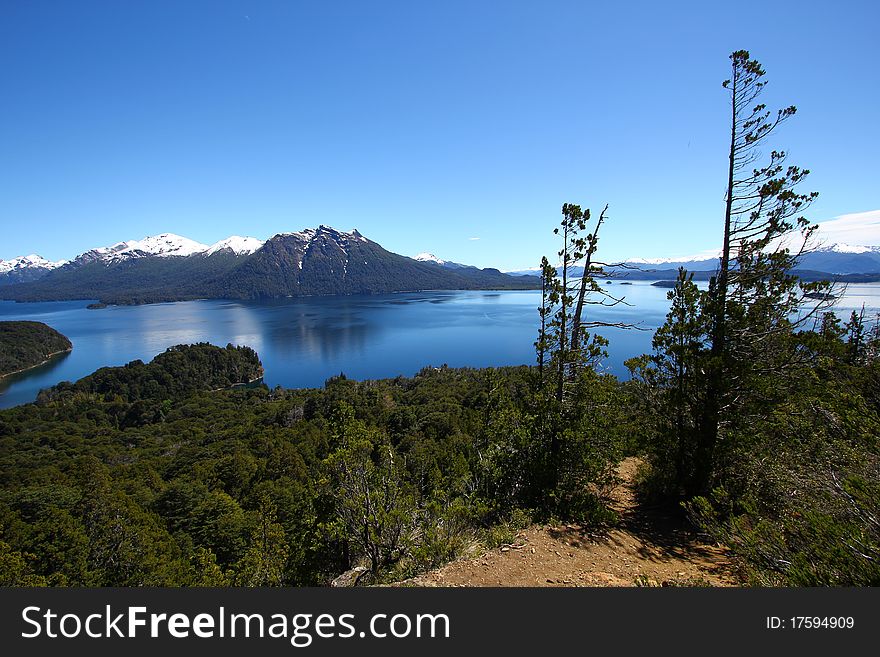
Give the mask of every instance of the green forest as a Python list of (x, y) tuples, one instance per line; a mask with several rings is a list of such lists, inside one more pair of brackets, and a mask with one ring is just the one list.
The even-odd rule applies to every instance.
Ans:
[(0, 325), (0, 377), (39, 365), (55, 354), (72, 350), (72, 345), (68, 338), (43, 323), (31, 321), (2, 321)]
[(334, 376), (320, 389), (271, 389), (262, 384), (259, 356), (248, 347), (176, 346), (147, 364), (137, 361), (41, 392), (36, 402), (0, 412), (0, 584), (19, 586), (323, 586), (356, 565), (365, 568), (364, 584), (398, 581), (460, 557), (476, 543), (488, 548), (507, 543), (517, 529), (533, 522), (577, 520), (600, 531), (618, 520), (608, 501), (620, 460), (631, 455), (642, 459), (637, 482), (640, 503), (673, 509), (702, 533), (729, 548), (741, 584), (763, 586), (859, 586), (880, 584), (880, 331), (861, 311), (842, 321), (828, 306), (839, 292), (828, 282), (801, 280), (791, 273), (815, 230), (804, 214), (817, 194), (798, 190), (809, 172), (788, 162), (786, 152), (767, 149), (768, 140), (796, 111), (794, 106), (772, 112), (759, 102), (765, 71), (745, 50), (731, 54), (730, 92), (732, 129), (718, 271), (702, 290), (683, 269), (668, 294), (671, 310), (654, 335), (651, 352), (628, 360), (631, 377), (624, 381), (596, 370), (608, 344), (590, 308), (627, 303), (604, 288), (598, 237), (609, 216), (566, 203), (557, 229), (559, 253), (543, 260), (534, 365), (499, 369), (426, 368), (413, 377), (360, 382)]
[(4, 585), (132, 586), (323, 585), (355, 564), (366, 564), (373, 582), (397, 580), (455, 559), (476, 540), (489, 547), (509, 540), (512, 530), (534, 520), (576, 518), (606, 527), (616, 520), (605, 504), (615, 465), (626, 454), (646, 456), (642, 485), (645, 500), (683, 503), (692, 520), (732, 548), (746, 583), (810, 585), (877, 584), (878, 531), (877, 441), (880, 364), (873, 358), (877, 340), (861, 332), (860, 323), (842, 326), (829, 318), (821, 330), (797, 333), (789, 347), (816, 360), (776, 392), (715, 452), (708, 495), (690, 496), (695, 446), (675, 434), (677, 390), (657, 387), (661, 361), (657, 353), (639, 364), (646, 376), (625, 382), (583, 368), (561, 415), (536, 366), (488, 370), (428, 368), (412, 378), (358, 382), (338, 377), (311, 391), (228, 386), (249, 381), (261, 371), (256, 356), (250, 349), (202, 345), (174, 348), (151, 363), (104, 369), (78, 382), (45, 391), (36, 403), (0, 412), (0, 582)]

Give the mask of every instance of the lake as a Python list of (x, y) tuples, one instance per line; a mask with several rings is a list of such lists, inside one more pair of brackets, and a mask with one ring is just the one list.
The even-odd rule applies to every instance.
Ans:
[[(0, 320), (31, 320), (44, 322), (69, 337), (75, 346), (72, 352), (40, 367), (0, 380), (0, 409), (32, 401), (40, 390), (65, 380), (74, 381), (104, 366), (122, 365), (136, 359), (147, 361), (174, 344), (208, 342), (222, 346), (228, 343), (252, 346), (259, 354), (265, 368), (265, 384), (289, 387), (319, 387), (331, 376), (341, 373), (356, 379), (410, 376), (426, 366), (476, 367), (533, 364), (540, 297), (539, 291), (439, 291), (378, 296), (323, 297), (256, 302), (209, 300), (134, 306), (113, 306), (98, 310), (85, 309), (89, 301), (37, 303), (0, 302)], [(607, 285), (609, 292), (626, 296), (628, 304), (609, 308), (587, 307), (594, 319), (638, 324), (643, 330), (604, 329), (599, 331), (610, 340), (609, 355), (601, 368), (620, 377), (627, 374), (623, 361), (650, 350), (653, 330), (663, 323), (668, 308), (667, 291), (642, 280), (628, 285)], [(844, 320), (864, 303), (869, 317), (880, 311), (880, 283), (849, 285), (837, 309)]]

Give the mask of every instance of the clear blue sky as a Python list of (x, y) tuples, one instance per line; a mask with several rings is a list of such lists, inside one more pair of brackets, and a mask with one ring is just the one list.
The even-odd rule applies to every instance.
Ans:
[(208, 244), (231, 234), (265, 237), (322, 223), (360, 232), (391, 250), (408, 255), (427, 250), (456, 261), (508, 269), (531, 266), (558, 247), (551, 233), (564, 201), (612, 209), (600, 246), (606, 258), (679, 256), (718, 246), (725, 174), (728, 54), (747, 48), (768, 70), (768, 106), (798, 105), (798, 114), (779, 135), (776, 143), (813, 172), (808, 186), (821, 194), (810, 215), (816, 221), (880, 208), (880, 49), (877, 45), (880, 4), (872, 0), (792, 3), (744, 2), (423, 2), (87, 1), (4, 0), (0, 8), (0, 259), (35, 252), (52, 259), (68, 258), (89, 248), (171, 231)]

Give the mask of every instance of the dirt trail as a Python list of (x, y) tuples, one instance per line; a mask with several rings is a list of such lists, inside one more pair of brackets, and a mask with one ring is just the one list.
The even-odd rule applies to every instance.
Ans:
[(703, 543), (681, 520), (661, 511), (640, 509), (635, 502), (632, 483), (639, 463), (638, 459), (630, 458), (620, 463), (619, 474), (623, 482), (613, 492), (614, 506), (621, 516), (620, 524), (609, 531), (598, 533), (580, 525), (532, 526), (520, 532), (512, 545), (493, 550), (477, 558), (454, 562), (407, 581), (403, 585), (426, 586), (630, 586), (638, 584), (660, 586), (678, 585), (733, 586), (737, 584), (724, 549)]

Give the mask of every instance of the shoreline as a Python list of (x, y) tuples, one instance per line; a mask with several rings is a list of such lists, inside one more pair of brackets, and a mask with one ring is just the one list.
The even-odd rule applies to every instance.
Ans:
[(54, 352), (48, 354), (47, 358), (39, 363), (33, 365), (22, 369), (3, 374), (0, 374), (0, 380), (10, 376), (28, 371), (46, 364), (52, 360), (56, 356), (66, 353), (72, 352), (73, 346), (68, 349)]

